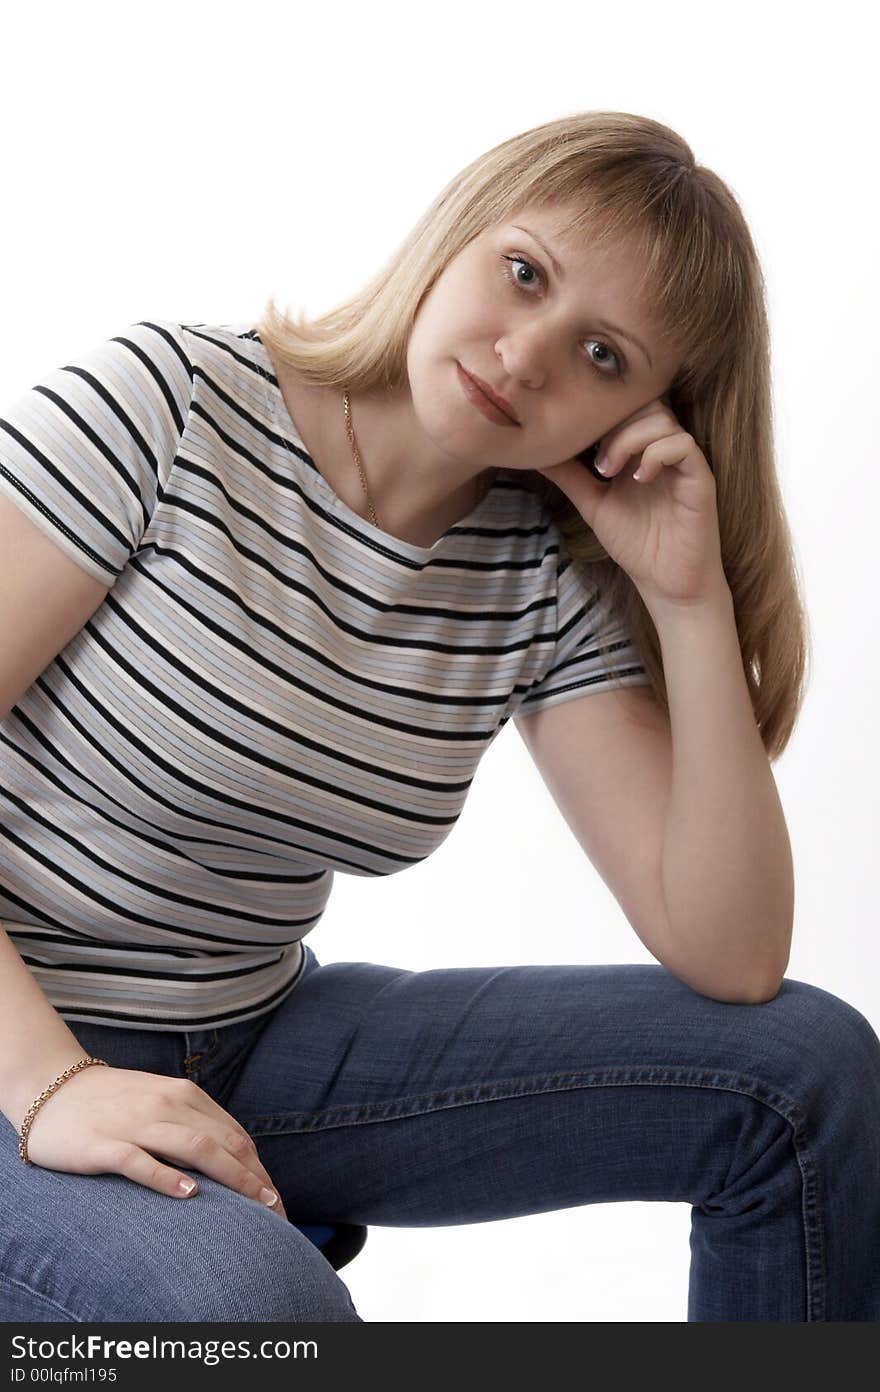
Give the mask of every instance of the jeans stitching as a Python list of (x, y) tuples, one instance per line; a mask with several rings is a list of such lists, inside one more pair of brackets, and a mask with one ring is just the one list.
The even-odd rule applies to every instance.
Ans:
[(400, 1119), (454, 1107), (545, 1092), (564, 1091), (581, 1087), (644, 1085), (705, 1087), (741, 1093), (779, 1113), (788, 1124), (802, 1183), (802, 1215), (806, 1260), (807, 1322), (825, 1320), (826, 1299), (824, 1230), (819, 1209), (817, 1164), (805, 1138), (807, 1116), (801, 1105), (753, 1077), (716, 1070), (631, 1065), (624, 1067), (515, 1078), (504, 1081), (463, 1085), (366, 1104), (351, 1104), (318, 1112), (289, 1112), (243, 1119), (241, 1124), (254, 1139), (279, 1134), (311, 1132), (335, 1127)]
[(315, 1112), (290, 1111), (253, 1117), (244, 1123), (252, 1133), (267, 1126), (276, 1129), (299, 1118), (311, 1120), (312, 1126), (293, 1129), (316, 1129), (373, 1120), (381, 1121), (473, 1102), (488, 1101), (543, 1091), (565, 1090), (569, 1087), (638, 1084), (717, 1086), (723, 1090), (746, 1092), (755, 1099), (775, 1107), (795, 1129), (803, 1127), (807, 1118), (801, 1106), (752, 1077), (715, 1070), (628, 1065), (614, 1068), (517, 1077), (489, 1082), (465, 1084), (363, 1104), (348, 1104)]
[[(213, 1058), (219, 1049), (220, 1043), (218, 1028), (213, 1029), (213, 1039), (207, 1051), (192, 1054), (185, 1058), (184, 1065), (188, 1076), (191, 1080), (194, 1074), (202, 1071)], [(195, 1065), (198, 1060), (202, 1060), (197, 1069)]]
[(25, 1282), (4, 1273), (0, 1272), (0, 1282), (4, 1282), (8, 1285), (24, 1291), (52, 1308), (61, 1312), (73, 1322), (83, 1322), (62, 1304), (41, 1292), (31, 1287)]

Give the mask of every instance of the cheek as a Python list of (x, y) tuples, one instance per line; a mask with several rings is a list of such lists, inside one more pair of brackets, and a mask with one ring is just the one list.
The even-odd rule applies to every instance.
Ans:
[(416, 318), (408, 339), (406, 357), (408, 374), (411, 378), (419, 375), (425, 361), (426, 353), (430, 354), (430, 346), (433, 336), (433, 320), (431, 307), (423, 303)]
[(415, 354), (430, 356), (436, 353), (454, 331), (455, 319), (452, 300), (445, 288), (436, 283), (421, 302), (410, 335), (410, 350)]
[(482, 263), (464, 262), (450, 266), (431, 291), (439, 290), (438, 301), (442, 306), (442, 316), (451, 323), (455, 322), (465, 324), (481, 318), (492, 311), (497, 312), (503, 302), (500, 291), (500, 279), (493, 279), (491, 271)]
[(473, 279), (463, 288), (459, 299), (463, 316), (469, 317), (472, 321), (493, 322), (500, 328), (506, 303), (500, 279), (492, 280), (491, 272), (487, 271), (477, 278)]

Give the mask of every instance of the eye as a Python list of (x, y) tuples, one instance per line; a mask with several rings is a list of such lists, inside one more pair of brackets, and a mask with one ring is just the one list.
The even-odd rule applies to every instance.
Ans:
[[(540, 282), (542, 278), (540, 271), (522, 255), (503, 255), (501, 259), (504, 264), (503, 273), (506, 282), (513, 285), (524, 293), (528, 294), (532, 285)], [(615, 365), (612, 371), (605, 370), (590, 356), (590, 361), (599, 375), (623, 380), (624, 363), (620, 356), (604, 340), (590, 339), (585, 342), (599, 345), (612, 355)], [(528, 282), (521, 281), (519, 273), (512, 268), (523, 266), (538, 279)]]

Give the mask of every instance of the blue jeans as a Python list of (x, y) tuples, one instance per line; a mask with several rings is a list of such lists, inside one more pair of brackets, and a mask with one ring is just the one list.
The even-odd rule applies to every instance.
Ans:
[(269, 1014), (241, 1025), (187, 1034), (71, 1024), (84, 1050), (121, 1067), (194, 1079), (255, 1138), (263, 1163), (280, 1191), (289, 1222), (201, 1173), (196, 1197), (177, 1201), (116, 1174), (80, 1175), (21, 1164), (14, 1127), (0, 1114), (0, 1313), (6, 1322), (360, 1321), (342, 1278), (294, 1224), (334, 1222), (410, 1227), (463, 1224), (620, 1200), (679, 1201), (692, 1205), (689, 1321), (880, 1321), (880, 1040), (858, 1010), (823, 989), (787, 978), (775, 999), (754, 1006), (722, 1003), (696, 993), (659, 965), (534, 965), (413, 971), (367, 962), (320, 963), (309, 947), (297, 988)]

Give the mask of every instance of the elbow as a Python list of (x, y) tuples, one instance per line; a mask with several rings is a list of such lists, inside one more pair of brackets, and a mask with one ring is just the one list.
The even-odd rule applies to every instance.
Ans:
[(773, 1000), (780, 992), (788, 965), (791, 939), (791, 927), (785, 933), (768, 931), (759, 935), (759, 943), (749, 951), (725, 954), (724, 948), (735, 939), (733, 929), (718, 944), (701, 943), (702, 952), (684, 954), (680, 943), (675, 943), (676, 951), (664, 953), (663, 965), (698, 994), (723, 1003), (740, 1004), (763, 1004)]
[(742, 999), (741, 1003), (750, 1004), (760, 1004), (767, 1003), (775, 998), (778, 994), (783, 983), (784, 977), (781, 977), (772, 983), (769, 987), (765, 984), (751, 992)]
[(768, 986), (765, 982), (736, 989), (726, 989), (709, 988), (680, 977), (688, 986), (702, 996), (721, 1003), (754, 1005), (767, 1003), (775, 998), (782, 986), (782, 978)]
[(784, 982), (787, 963), (773, 974), (769, 981), (765, 981), (753, 995), (750, 1003), (760, 1004), (773, 1000), (779, 993)]
[(784, 980), (784, 970), (775, 972), (771, 975), (765, 974), (728, 988), (726, 983), (720, 990), (713, 985), (711, 989), (705, 989), (698, 984), (689, 983), (701, 994), (723, 1003), (754, 1005), (768, 1003), (778, 995)]
[(689, 986), (699, 994), (707, 998), (721, 1003), (743, 1005), (754, 1005), (767, 1003), (776, 997), (781, 986), (781, 981), (772, 991), (763, 986), (759, 989), (723, 990), (707, 989), (686, 981)]
[(740, 973), (729, 972), (720, 977), (716, 969), (712, 976), (692, 969), (690, 963), (684, 971), (678, 962), (674, 967), (664, 963), (681, 981), (699, 994), (722, 1003), (751, 1005), (767, 1003), (777, 996), (782, 986), (787, 965), (775, 964), (772, 969), (753, 970), (747, 977)]

